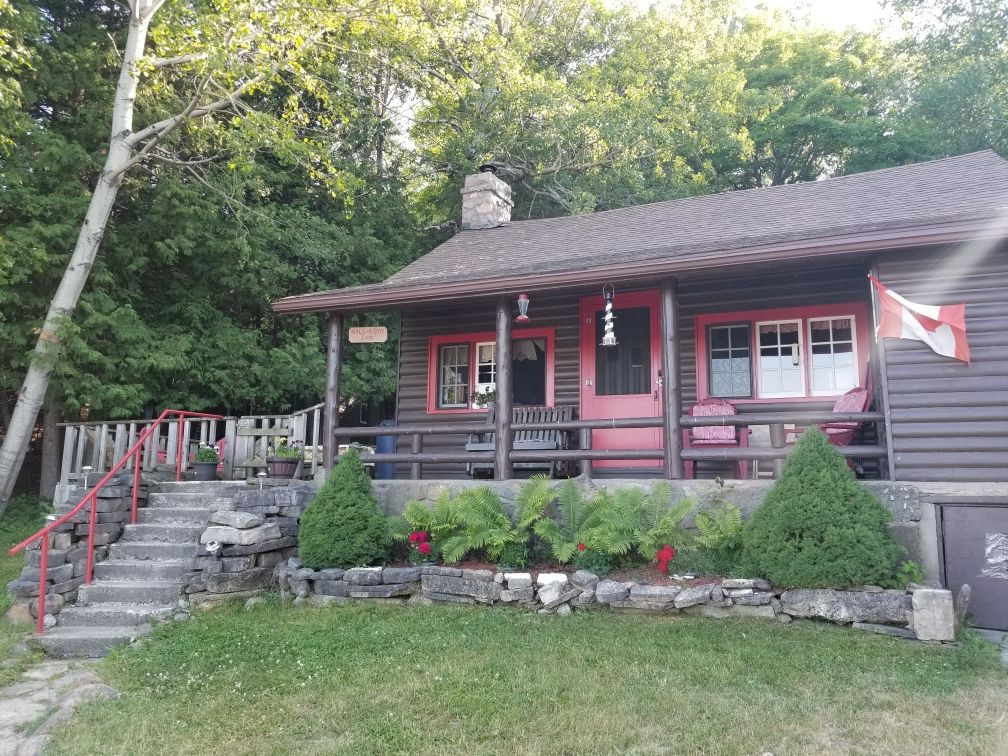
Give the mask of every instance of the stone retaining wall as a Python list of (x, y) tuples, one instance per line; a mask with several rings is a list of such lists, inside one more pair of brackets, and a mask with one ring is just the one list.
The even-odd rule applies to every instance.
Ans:
[(275, 569), (282, 596), (294, 595), (294, 603), (341, 603), (356, 600), (376, 600), (429, 605), (434, 603), (507, 604), (543, 614), (569, 615), (576, 611), (604, 610), (669, 615), (684, 614), (708, 618), (755, 617), (789, 623), (794, 618), (819, 619), (900, 637), (931, 641), (955, 641), (956, 616), (950, 591), (911, 585), (906, 591), (867, 586), (855, 590), (805, 589), (779, 591), (763, 579), (727, 579), (699, 585), (653, 584), (614, 581), (582, 569), (570, 575), (562, 573), (499, 572), (434, 565), (315, 570), (303, 567), (295, 556)]

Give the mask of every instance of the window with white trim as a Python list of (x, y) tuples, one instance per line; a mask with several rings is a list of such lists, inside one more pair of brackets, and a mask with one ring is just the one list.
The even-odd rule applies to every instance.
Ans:
[(810, 346), (810, 363), (811, 391), (813, 395), (833, 395), (845, 392), (859, 385), (858, 378), (855, 322), (853, 316), (808, 319), (808, 342)]
[(784, 398), (805, 396), (805, 380), (802, 353), (803, 352), (801, 320), (788, 320), (784, 321), (762, 322), (756, 323), (757, 339), (759, 352), (758, 369), (759, 397), (764, 398)]
[(439, 366), (438, 397), (438, 407), (443, 408), (464, 408), (468, 406), (469, 398), (469, 381), (470, 359), (469, 344), (447, 344), (440, 347), (438, 357)]
[(709, 367), (708, 371), (710, 396), (728, 398), (748, 398), (752, 396), (751, 333), (750, 323), (709, 325), (707, 330)]

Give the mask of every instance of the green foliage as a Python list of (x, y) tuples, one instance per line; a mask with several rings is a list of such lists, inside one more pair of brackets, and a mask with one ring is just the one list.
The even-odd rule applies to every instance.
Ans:
[(319, 492), (309, 505), (301, 518), (299, 536), (299, 556), (305, 565), (314, 569), (369, 565), (384, 560), (390, 551), (386, 521), (371, 490), (371, 482), (356, 451), (351, 450), (344, 454)]
[[(613, 498), (603, 489), (587, 500), (575, 481), (568, 479), (562, 483), (556, 493), (556, 518), (545, 516), (538, 517), (533, 526), (534, 532), (550, 546), (553, 556), (561, 563), (570, 563), (577, 554), (579, 544), (584, 544), (588, 550), (605, 553), (610, 551), (609, 543), (616, 536), (621, 535), (617, 527)], [(544, 514), (541, 509), (538, 514)]]
[(280, 459), (291, 460), (298, 460), (303, 458), (304, 452), (303, 446), (298, 443), (289, 444), (287, 438), (281, 438), (274, 444), (270, 450), (269, 456)]
[(433, 561), (440, 560), (442, 545), (446, 539), (453, 536), (460, 529), (460, 524), (455, 515), (452, 498), (448, 492), (442, 492), (434, 506), (430, 507), (420, 501), (412, 501), (408, 503), (402, 515), (388, 519), (391, 536), (395, 541), (406, 542), (411, 532), (427, 531), (432, 550), (429, 559)]
[(473, 552), (483, 552), (490, 561), (499, 561), (509, 544), (524, 544), (528, 538), (527, 530), (515, 527), (508, 516), (499, 497), (486, 486), (463, 490), (452, 502), (453, 517), (458, 524), (456, 532), (444, 539), (441, 545), (441, 555), (446, 562), (458, 562)]
[(741, 512), (735, 505), (725, 499), (724, 492), (725, 482), (720, 478), (715, 478), (716, 488), (711, 507), (697, 512), (694, 519), (698, 534), (695, 539), (700, 548), (720, 553), (727, 557), (736, 556), (741, 549), (744, 524)]
[(891, 515), (874, 496), (853, 477), (843, 457), (820, 430), (812, 429), (802, 434), (786, 462), (783, 473), (746, 525), (743, 537), (743, 562), (748, 569), (780, 586), (821, 587), (887, 583), (893, 579), (903, 550), (894, 540), (887, 529)]
[(203, 444), (201, 444), (197, 450), (195, 457), (195, 462), (200, 463), (218, 463), (221, 461), (216, 447)]
[(693, 537), (682, 524), (685, 519), (696, 506), (696, 500), (687, 496), (670, 504), (671, 490), (667, 483), (657, 483), (646, 496), (639, 488), (624, 489), (617, 492), (617, 501), (625, 498), (627, 503), (619, 508), (629, 508), (629, 516), (632, 520), (632, 532), (637, 551), (647, 561), (653, 560), (657, 551), (667, 544), (681, 551), (688, 550), (692, 547)]
[(925, 577), (921, 565), (915, 561), (911, 560), (907, 560), (901, 564), (899, 569), (889, 587), (898, 588), (903, 588), (910, 582), (924, 584)]

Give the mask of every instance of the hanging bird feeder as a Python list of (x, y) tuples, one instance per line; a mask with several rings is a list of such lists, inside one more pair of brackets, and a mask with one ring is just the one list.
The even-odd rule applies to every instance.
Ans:
[(526, 323), (530, 321), (530, 317), (527, 315), (529, 304), (529, 297), (527, 293), (522, 293), (518, 295), (517, 300), (518, 309), (519, 313), (515, 320), (516, 323)]
[(603, 286), (603, 296), (605, 301), (603, 319), (603, 337), (600, 345), (606, 347), (613, 347), (618, 345), (614, 331), (614, 324), (615, 316), (613, 312), (614, 286), (610, 283)]

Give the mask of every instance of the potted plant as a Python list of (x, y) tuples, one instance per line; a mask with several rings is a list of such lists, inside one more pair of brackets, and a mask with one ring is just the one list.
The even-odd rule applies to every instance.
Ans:
[(217, 469), (220, 462), (220, 458), (218, 450), (216, 446), (212, 446), (201, 443), (196, 453), (194, 463), (195, 479), (202, 481), (211, 481), (216, 479)]
[(473, 394), (472, 401), (472, 409), (486, 409), (496, 401), (496, 389), (494, 385), (489, 385), (485, 387), (477, 387)]
[(282, 478), (292, 478), (297, 470), (298, 464), (302, 461), (304, 452), (303, 446), (298, 442), (289, 445), (287, 438), (283, 437), (278, 439), (268, 452), (266, 462), (269, 477)]

